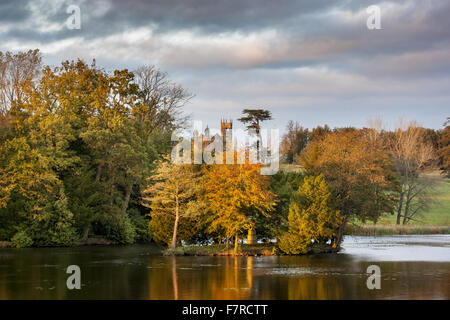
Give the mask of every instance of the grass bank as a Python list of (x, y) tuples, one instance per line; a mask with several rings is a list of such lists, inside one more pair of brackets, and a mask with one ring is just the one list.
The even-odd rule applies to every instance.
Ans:
[(433, 191), (429, 196), (431, 204), (430, 208), (419, 216), (415, 217), (414, 221), (410, 220), (406, 226), (400, 225), (396, 225), (396, 215), (383, 216), (376, 225), (359, 223), (355, 221), (347, 226), (346, 230), (346, 234), (351, 235), (369, 236), (386, 235), (443, 234), (450, 234), (450, 179), (443, 177), (439, 171), (435, 171), (427, 175), (436, 181), (436, 186)]
[(368, 236), (395, 235), (413, 235), (436, 234), (450, 234), (450, 226), (439, 226), (417, 225), (393, 225), (379, 224), (375, 225), (371, 224), (350, 224), (347, 225), (345, 234), (349, 235)]
[[(415, 217), (415, 220), (408, 222), (408, 225), (421, 226), (450, 226), (450, 178), (444, 178), (439, 171), (435, 171), (427, 175), (431, 178), (435, 180), (436, 185), (429, 198), (431, 203), (429, 210), (420, 214), (419, 216)], [(396, 215), (390, 215), (381, 218), (379, 222), (381, 224), (396, 224)]]

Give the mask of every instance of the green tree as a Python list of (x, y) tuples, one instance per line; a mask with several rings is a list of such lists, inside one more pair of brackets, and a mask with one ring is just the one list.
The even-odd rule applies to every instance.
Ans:
[(278, 240), (283, 233), (288, 230), (288, 219), (290, 203), (297, 195), (299, 187), (303, 183), (304, 175), (303, 173), (294, 171), (290, 172), (280, 171), (270, 177), (270, 189), (277, 197), (277, 202), (270, 216), (260, 220), (260, 228), (257, 227), (258, 235), (265, 237), (267, 240), (275, 238)]
[(339, 228), (342, 222), (342, 217), (339, 210), (336, 210), (332, 194), (327, 185), (323, 175), (306, 177), (303, 184), (298, 191), (298, 196), (291, 203), (289, 208), (288, 227), (288, 231), (280, 238), (279, 246), (282, 251), (289, 254), (303, 254), (309, 252), (312, 246), (312, 242), (324, 244), (330, 240), (330, 244), (334, 247), (336, 246), (335, 242)]
[(261, 122), (271, 120), (272, 116), (270, 111), (261, 109), (244, 109), (242, 112), (244, 116), (238, 119), (241, 122), (246, 125), (248, 131), (253, 129), (258, 138), (256, 143), (257, 149), (257, 160), (260, 161), (260, 144), (262, 143), (261, 130)]
[[(79, 60), (63, 62), (60, 67), (39, 69), (41, 77), (23, 76), (26, 81), (14, 82), (14, 94), (8, 95), (7, 115), (0, 115), (0, 219), (0, 237), (8, 241), (21, 228), (33, 225), (32, 219), (50, 216), (44, 212), (55, 212), (56, 204), (64, 196), (64, 207), (68, 210), (66, 217), (82, 240), (86, 241), (90, 232), (113, 238), (119, 242), (128, 243), (134, 240), (137, 229), (143, 239), (142, 224), (145, 220), (140, 192), (147, 187), (147, 178), (155, 165), (155, 161), (170, 150), (171, 144), (170, 137), (171, 131), (183, 124), (180, 109), (191, 97), (182, 87), (169, 81), (148, 83), (143, 82), (128, 70), (116, 70), (112, 73), (107, 73), (97, 67)], [(36, 227), (30, 236), (39, 237)], [(43, 221), (58, 221), (47, 217)], [(152, 69), (155, 76), (159, 71)], [(45, 243), (39, 240), (35, 244)]]

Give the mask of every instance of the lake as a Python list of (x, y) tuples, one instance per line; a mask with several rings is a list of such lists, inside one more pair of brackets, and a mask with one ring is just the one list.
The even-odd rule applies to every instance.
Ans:
[[(147, 245), (56, 248), (0, 249), (0, 299), (450, 299), (450, 235), (345, 237), (341, 253), (304, 256), (245, 257), (162, 257), (157, 246)], [(68, 265), (78, 265), (81, 270), (81, 290), (67, 290), (66, 281), (69, 276), (66, 272)], [(368, 276), (366, 270), (369, 265), (378, 265), (381, 271), (381, 289), (368, 290), (366, 283)]]

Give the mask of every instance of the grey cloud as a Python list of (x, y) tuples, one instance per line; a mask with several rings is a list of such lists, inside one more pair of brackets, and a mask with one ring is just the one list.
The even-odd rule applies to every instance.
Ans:
[(15, 1), (0, 1), (0, 23), (11, 22), (25, 21), (30, 15), (30, 13), (26, 6), (28, 2), (27, 0), (19, 0)]
[[(440, 45), (447, 50), (450, 46), (449, 42), (450, 18), (450, 3), (439, 1), (422, 1), (400, 0), (388, 2), (397, 5), (397, 9), (382, 11), (382, 22), (383, 30), (369, 31), (365, 26), (366, 15), (345, 21), (335, 12), (346, 12), (351, 15), (363, 10), (374, 1), (366, 0), (340, 1), (310, 0), (306, 1), (284, 0), (222, 0), (218, 1), (202, 0), (158, 0), (146, 1), (142, 0), (128, 1), (113, 0), (93, 1), (59, 1), (56, 7), (52, 1), (41, 0), (41, 14), (47, 20), (63, 24), (68, 16), (64, 9), (71, 3), (80, 5), (82, 12), (82, 30), (40, 31), (25, 17), (21, 27), (12, 28), (5, 34), (0, 35), (4, 42), (9, 40), (42, 42), (47, 43), (80, 36), (87, 43), (141, 28), (152, 28), (152, 39), (143, 39), (135, 44), (136, 50), (147, 50), (150, 46), (161, 62), (170, 66), (188, 68), (241, 68), (264, 67), (274, 68), (326, 63), (330, 65), (337, 61), (345, 65), (346, 60), (421, 51)], [(244, 49), (206, 43), (196, 46), (164, 42), (164, 37), (172, 32), (188, 30), (197, 37), (209, 36), (213, 40), (224, 34), (236, 32), (243, 35), (262, 32), (267, 29), (277, 31), (277, 39), (260, 39), (253, 44), (253, 55), (246, 56)], [(17, 6), (11, 7), (11, 11), (24, 12), (24, 1)], [(162, 47), (159, 51), (154, 44), (158, 42)]]
[[(110, 0), (91, 1), (83, 0), (40, 0), (36, 1), (0, 1), (0, 50), (12, 50), (16, 46), (22, 48), (29, 46), (43, 48), (45, 62), (55, 64), (64, 59), (96, 58), (100, 66), (107, 68), (134, 67), (140, 64), (157, 64), (197, 95), (191, 110), (198, 115), (212, 118), (211, 106), (225, 115), (237, 116), (241, 107), (259, 105), (274, 108), (274, 115), (285, 121), (292, 114), (306, 112), (312, 125), (314, 115), (319, 118), (326, 113), (345, 122), (346, 118), (360, 121), (368, 109), (397, 115), (409, 108), (429, 121), (429, 125), (438, 127), (447, 114), (443, 113), (450, 100), (447, 88), (450, 80), (450, 1), (397, 0), (380, 2), (382, 9), (382, 30), (369, 31), (366, 27), (366, 9), (374, 0), (173, 0), (132, 1)], [(46, 24), (64, 25), (68, 15), (65, 10), (69, 4), (79, 4), (82, 15), (82, 30), (45, 28)], [(187, 38), (177, 38), (178, 33), (188, 33)], [(35, 3), (35, 13), (29, 7)]]

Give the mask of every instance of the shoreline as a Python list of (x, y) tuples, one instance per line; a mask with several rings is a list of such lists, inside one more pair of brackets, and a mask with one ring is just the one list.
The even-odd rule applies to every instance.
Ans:
[[(274, 243), (262, 243), (253, 245), (239, 244), (237, 252), (234, 251), (234, 247), (230, 246), (227, 251), (224, 244), (220, 245), (192, 246), (177, 247), (175, 250), (168, 248), (162, 252), (164, 256), (280, 256), (285, 255), (277, 247)], [(306, 255), (330, 253), (336, 253), (337, 250), (327, 245), (317, 245), (312, 247), (311, 251), (301, 255)]]
[(361, 236), (372, 236), (395, 235), (415, 235), (450, 234), (450, 226), (443, 226), (409, 225), (378, 224), (348, 224), (345, 231), (344, 235)]
[[(385, 224), (348, 224), (345, 233), (346, 236), (382, 236), (405, 235), (437, 235), (450, 234), (450, 226), (399, 225)], [(210, 245), (208, 246), (193, 246), (177, 247), (175, 251), (170, 253), (171, 249), (161, 249), (162, 253), (167, 255), (206, 256), (230, 256), (234, 255), (234, 246), (230, 246), (228, 251), (225, 250), (225, 245)], [(240, 244), (237, 256), (270, 256), (281, 255), (277, 250), (276, 245), (272, 243), (270, 244), (265, 243), (252, 245)], [(69, 247), (104, 246), (113, 246), (126, 245), (98, 236), (90, 237), (86, 242), (81, 242)], [(306, 254), (315, 254), (336, 252), (336, 250), (328, 246), (318, 246), (313, 248), (311, 252)], [(14, 248), (9, 241), (0, 241), (0, 249), (5, 248)], [(127, 245), (142, 244), (155, 244), (154, 242), (144, 243), (137, 242)], [(27, 248), (44, 248), (42, 247), (32, 247)], [(50, 247), (58, 247), (56, 246), (47, 246)]]

